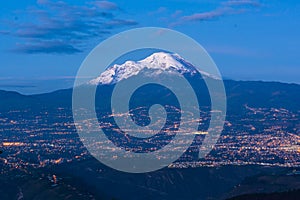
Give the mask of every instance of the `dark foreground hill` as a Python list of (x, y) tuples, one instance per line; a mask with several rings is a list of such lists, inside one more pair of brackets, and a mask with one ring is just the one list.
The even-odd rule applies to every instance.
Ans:
[(228, 199), (229, 200), (298, 200), (300, 195), (300, 190), (290, 190), (292, 191), (281, 192), (277, 192), (266, 194), (267, 193), (259, 194), (251, 194), (243, 195), (235, 197)]

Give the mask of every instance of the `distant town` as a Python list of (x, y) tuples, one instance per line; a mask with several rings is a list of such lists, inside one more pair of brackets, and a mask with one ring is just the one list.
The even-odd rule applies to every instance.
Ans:
[[(217, 143), (213, 149), (205, 158), (197, 159), (197, 153), (199, 149), (199, 143), (193, 144), (181, 158), (169, 166), (171, 168), (180, 168), (209, 166), (213, 167), (223, 165), (247, 165), (252, 164), (261, 165), (291, 167), (300, 167), (300, 142), (299, 129), (300, 131), (299, 116), (300, 112), (292, 112), (286, 109), (268, 108), (253, 108), (245, 105), (244, 113), (237, 115), (232, 114), (228, 116), (222, 133)], [(0, 156), (0, 162), (4, 167), (1, 168), (1, 174), (6, 173), (6, 170), (18, 169), (25, 170), (44, 167), (48, 165), (58, 165), (64, 163), (87, 159), (91, 158), (91, 156), (80, 140), (73, 122), (71, 110), (63, 107), (50, 110), (39, 109), (39, 111), (29, 109), (21, 110), (16, 109), (0, 113), (0, 133), (1, 140), (0, 148), (3, 153)], [(195, 137), (200, 140), (208, 133), (199, 131), (195, 133)]]

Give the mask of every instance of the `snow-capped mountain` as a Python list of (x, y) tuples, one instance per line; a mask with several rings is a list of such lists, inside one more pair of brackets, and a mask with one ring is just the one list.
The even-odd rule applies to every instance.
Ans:
[[(123, 64), (120, 65), (116, 64), (112, 66), (107, 68), (100, 76), (90, 81), (89, 80), (89, 84), (97, 85), (98, 84), (113, 84), (118, 82), (122, 80), (146, 71), (148, 76), (150, 75), (152, 76), (159, 75), (161, 72), (166, 71), (174, 74), (174, 70), (182, 74), (186, 73), (195, 74), (197, 71), (193, 65), (185, 60), (177, 54), (172, 54), (164, 52), (157, 52), (142, 60), (138, 61), (127, 61)], [(205, 72), (201, 72), (202, 75), (207, 76), (212, 76)]]

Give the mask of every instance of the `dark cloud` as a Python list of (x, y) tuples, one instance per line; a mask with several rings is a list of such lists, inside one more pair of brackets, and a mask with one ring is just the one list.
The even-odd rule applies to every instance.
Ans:
[(182, 24), (187, 22), (194, 21), (203, 21), (216, 19), (222, 16), (228, 15), (239, 14), (246, 12), (252, 9), (250, 8), (253, 7), (260, 7), (263, 5), (257, 1), (251, 0), (228, 0), (230, 1), (222, 2), (219, 7), (214, 10), (209, 11), (205, 12), (196, 13), (189, 15), (184, 16), (180, 18), (177, 22), (171, 24), (171, 26), (174, 26)]
[(116, 20), (112, 20), (107, 23), (106, 24), (107, 27), (111, 28), (125, 26), (131, 26), (139, 24), (136, 21), (132, 20), (128, 20), (114, 19)]
[(259, 2), (254, 0), (230, 0), (226, 2), (221, 3), (226, 6), (252, 6), (259, 7), (263, 5)]
[(116, 10), (120, 8), (118, 7), (117, 4), (114, 3), (109, 1), (95, 1), (93, 4), (97, 6), (102, 9), (111, 10)]
[(224, 9), (217, 9), (212, 11), (200, 13), (197, 13), (190, 15), (182, 17), (181, 20), (186, 21), (200, 21), (213, 19), (219, 17), (223, 15), (227, 12), (228, 12), (228, 9), (222, 8)]
[(119, 19), (115, 17), (117, 11), (106, 11), (109, 10), (117, 10), (112, 8), (118, 6), (112, 2), (104, 1), (98, 1), (90, 2), (85, 5), (71, 5), (61, 1), (56, 2), (45, 0), (38, 0), (36, 6), (28, 8), (24, 11), (19, 11), (18, 13), (23, 14), (26, 19), (25, 22), (11, 22), (9, 27), (10, 31), (2, 31), (1, 34), (11, 35), (23, 39), (24, 43), (19, 44), (12, 50), (16, 52), (31, 53), (62, 53), (69, 54), (81, 52), (87, 47), (88, 41), (94, 38), (101, 38), (106, 37), (111, 33), (112, 29), (127, 26), (137, 25), (136, 21), (125, 19)]
[(46, 53), (65, 54), (72, 54), (82, 52), (82, 50), (76, 48), (72, 45), (64, 42), (62, 41), (56, 41), (51, 40), (47, 41), (43, 41), (30, 43), (21, 44), (17, 44), (16, 48), (12, 50), (15, 52), (20, 53), (34, 54), (39, 53)]

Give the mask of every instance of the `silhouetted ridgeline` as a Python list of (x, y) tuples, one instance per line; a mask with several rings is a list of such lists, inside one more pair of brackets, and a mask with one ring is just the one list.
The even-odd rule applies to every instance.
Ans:
[[(300, 85), (274, 82), (250, 81), (238, 81), (226, 80), (224, 81), (227, 97), (228, 113), (242, 112), (246, 105), (250, 107), (263, 108), (283, 108), (297, 112), (300, 108)], [(65, 89), (49, 93), (34, 95), (23, 95), (16, 92), (2, 91), (0, 89), (0, 110), (23, 108), (27, 108), (29, 107), (37, 109), (47, 107), (66, 107), (71, 108), (72, 102), (72, 89)], [(104, 91), (109, 89), (114, 86), (104, 85), (105, 86), (100, 86)]]

